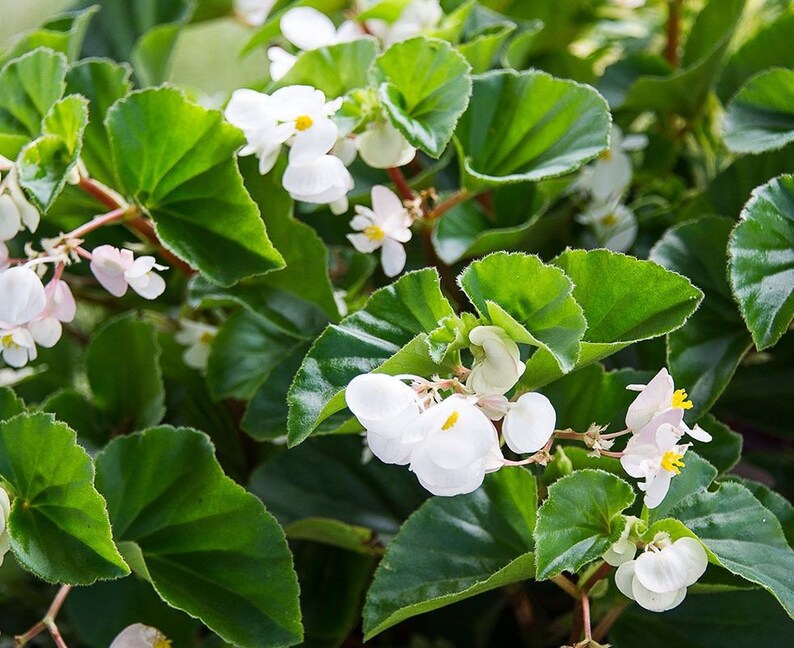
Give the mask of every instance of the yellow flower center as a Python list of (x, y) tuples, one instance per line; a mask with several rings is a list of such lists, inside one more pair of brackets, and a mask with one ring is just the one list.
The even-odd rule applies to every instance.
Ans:
[(611, 159), (612, 155), (611, 150), (607, 149), (599, 155), (599, 158), (603, 160), (607, 160)]
[(172, 648), (172, 644), (171, 640), (164, 637), (164, 636), (160, 635), (155, 641), (152, 648)]
[(385, 232), (380, 226), (376, 225), (369, 225), (364, 229), (364, 233), (367, 238), (371, 241), (380, 242), (385, 238)]
[(459, 414), (457, 410), (456, 410), (451, 413), (442, 426), (442, 430), (446, 431), (450, 429), (455, 425), (459, 418)]
[(306, 115), (301, 115), (296, 118), (295, 122), (295, 126), (298, 131), (305, 131), (313, 125), (313, 120), (310, 116)]
[(213, 340), (214, 339), (214, 335), (212, 332), (206, 331), (201, 334), (199, 338), (199, 342), (206, 344), (210, 344)]
[(688, 395), (684, 389), (679, 389), (674, 392), (672, 399), (672, 407), (682, 409), (688, 410), (692, 408), (693, 404), (691, 400), (686, 400), (688, 399)]
[(601, 221), (604, 225), (610, 226), (614, 226), (618, 224), (618, 219), (614, 213), (610, 213), (602, 218)]
[(685, 463), (681, 461), (683, 454), (680, 454), (673, 451), (667, 451), (663, 456), (661, 462), (661, 467), (670, 472), (674, 472), (677, 476), (681, 473), (680, 468), (684, 467)]
[(8, 334), (0, 338), (0, 343), (4, 348), (11, 349), (19, 349), (19, 344), (15, 343), (11, 334)]

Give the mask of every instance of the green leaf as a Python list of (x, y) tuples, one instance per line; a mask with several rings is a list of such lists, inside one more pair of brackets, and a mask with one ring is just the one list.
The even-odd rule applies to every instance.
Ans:
[(108, 110), (113, 103), (128, 94), (133, 86), (129, 78), (132, 71), (128, 66), (105, 59), (84, 59), (72, 65), (66, 75), (66, 92), (84, 95), (89, 101), (89, 122), (85, 130), (83, 145), (80, 156), (91, 176), (108, 185), (115, 185), (115, 180), (108, 136), (103, 123)]
[(739, 153), (758, 153), (781, 148), (794, 140), (794, 70), (775, 68), (760, 73), (752, 78), (740, 89), (727, 106), (724, 123), (724, 137), (726, 146), (732, 151)]
[(505, 43), (517, 28), (516, 24), (511, 22), (502, 22), (489, 25), (477, 33), (466, 42), (459, 45), (458, 49), (469, 63), (474, 74), (481, 74), (489, 70), (493, 62)]
[(425, 336), (437, 327), (439, 321), (453, 314), (451, 307), (441, 292), (437, 272), (433, 269), (425, 269), (404, 275), (394, 283), (373, 293), (363, 309), (343, 319), (340, 324), (329, 326), (316, 341), (304, 360), (295, 378), (288, 397), (289, 410), (288, 437), (290, 446), (303, 442), (322, 421), (345, 407), (344, 388), (357, 375), (379, 369), (385, 372), (398, 373), (412, 372), (428, 375), (441, 370), (430, 358)]
[(539, 71), (519, 72), (503, 70), (476, 76), (471, 101), (455, 132), (455, 137), (464, 185), (476, 189), (517, 182), (535, 181), (572, 172), (607, 149), (610, 118), (606, 102), (593, 88), (570, 81), (558, 79)]
[(109, 426), (119, 434), (154, 425), (160, 422), (165, 412), (164, 401), (164, 390), (159, 362), (160, 350), (156, 337), (156, 330), (153, 324), (139, 320), (132, 316), (125, 316), (111, 321), (98, 331), (89, 344), (86, 354), (86, 371), (96, 407), (104, 412)]
[(646, 75), (640, 76), (630, 87), (624, 102), (612, 107), (636, 111), (652, 110), (664, 114), (675, 113), (691, 119), (697, 116), (707, 99), (720, 72), (722, 62), (745, 5), (745, 0), (711, 0), (698, 15), (690, 33), (681, 61), (681, 68), (667, 75), (654, 76)]
[(308, 519), (322, 518), (339, 522), (352, 527), (364, 528), (373, 531), (374, 539), (385, 545), (397, 534), (403, 521), (426, 500), (427, 495), (413, 475), (402, 467), (384, 464), (376, 460), (362, 463), (363, 446), (359, 437), (315, 437), (300, 446), (277, 455), (258, 467), (251, 476), (250, 489), (261, 498), (282, 525), (288, 528)]
[(53, 393), (40, 406), (41, 411), (52, 413), (58, 421), (65, 423), (76, 432), (81, 443), (85, 446), (101, 448), (108, 439), (108, 430), (103, 426), (97, 411), (89, 401), (85, 395), (74, 389), (66, 388)]
[(88, 99), (78, 95), (70, 95), (54, 103), (42, 122), (42, 135), (21, 150), (18, 160), (20, 185), (27, 189), (33, 201), (43, 212), (47, 211), (64, 188), (68, 175), (77, 163), (81, 151), (83, 133), (88, 122)]
[(736, 483), (723, 483), (715, 493), (701, 492), (688, 497), (670, 512), (672, 516), (681, 520), (716, 556), (723, 567), (749, 581), (760, 585), (775, 596), (790, 616), (794, 617), (794, 585), (790, 576), (794, 571), (794, 552), (786, 541), (779, 521), (773, 513), (761, 505), (748, 489)]
[(89, 456), (76, 442), (76, 435), (67, 425), (55, 421), (49, 414), (20, 414), (0, 424), (0, 474), (10, 487), (13, 502), (8, 522), (11, 548), (21, 564), (40, 578), (49, 582), (67, 584), (89, 584), (99, 579), (114, 579), (130, 573), (127, 566), (113, 543), (105, 502), (94, 488), (94, 470)]
[(243, 174), (247, 189), (258, 206), (267, 226), (270, 239), (283, 256), (286, 267), (266, 275), (261, 279), (264, 283), (292, 293), (315, 304), (324, 311), (332, 321), (339, 321), (338, 307), (334, 298), (334, 288), (329, 277), (328, 248), (314, 229), (294, 217), (294, 202), (282, 185), (281, 179), (286, 166), (286, 158), (282, 156), (272, 171), (263, 177), (259, 173), (257, 160), (250, 156), (240, 159), (240, 168)]
[(203, 272), (216, 283), (229, 286), (244, 277), (268, 272), (285, 266), (283, 260), (269, 240), (255, 204), (245, 190), (233, 156), (244, 140), (240, 131), (223, 121), (221, 114), (191, 103), (177, 89), (159, 88), (134, 93), (116, 103), (108, 112), (106, 122), (115, 168), (122, 188), (153, 218), (159, 238), (168, 249)]
[[(517, 342), (538, 346), (552, 356), (563, 373), (571, 370), (579, 354), (579, 345), (587, 325), (582, 310), (571, 295), (574, 286), (565, 274), (557, 268), (545, 264), (536, 256), (500, 252), (488, 256), (469, 265), (459, 277), (459, 284), (481, 315), (502, 328)], [(533, 277), (531, 282), (526, 281), (526, 277)]]
[(25, 411), (25, 407), (24, 403), (14, 392), (10, 387), (0, 387), (0, 422), (20, 414)]
[(207, 369), (207, 381), (211, 394), (216, 401), (225, 398), (250, 399), (264, 381), (296, 348), (304, 344), (303, 340), (287, 334), (281, 329), (262, 317), (257, 316), (246, 310), (242, 310), (229, 317), (220, 329), (212, 344)]
[(742, 212), (740, 221), (731, 234), (728, 246), (730, 282), (744, 319), (759, 350), (773, 346), (785, 332), (794, 317), (794, 175), (782, 175), (755, 190)]
[(635, 497), (631, 486), (621, 478), (601, 470), (583, 469), (562, 478), (549, 487), (548, 496), (538, 511), (538, 520), (535, 532), (537, 571), (537, 579), (548, 579), (564, 571), (575, 572), (588, 563), (600, 557), (619, 537), (625, 525), (625, 519), (620, 513), (634, 502)]
[(43, 119), (53, 105), (63, 94), (65, 87), (64, 81), (67, 63), (64, 55), (45, 48), (39, 48), (6, 64), (0, 71), (0, 154), (10, 159), (15, 159), (24, 145), (39, 136)]
[(379, 549), (374, 544), (374, 535), (372, 531), (364, 527), (350, 525), (340, 521), (324, 517), (303, 518), (284, 528), (287, 537), (291, 540), (307, 540), (343, 549), (364, 555), (379, 554)]
[(432, 498), (410, 517), (388, 549), (376, 572), (364, 609), (364, 641), (407, 618), (442, 607), (492, 589), (530, 578), (534, 573), (533, 540), (537, 501), (537, 491), (534, 477), (524, 469), (506, 469), (487, 477), (483, 487), (470, 494), (451, 498)]
[(87, 28), (98, 7), (92, 6), (80, 11), (69, 11), (54, 16), (15, 42), (12, 48), (0, 55), (0, 61), (6, 62), (39, 47), (45, 47), (57, 52), (65, 54), (70, 62), (76, 60), (79, 56)]
[(339, 97), (354, 89), (367, 87), (369, 83), (368, 73), (377, 55), (377, 44), (374, 38), (362, 38), (350, 42), (334, 44), (301, 53), (292, 68), (270, 88), (274, 89), (294, 85), (310, 85), (324, 92), (328, 99)]
[(781, 495), (762, 483), (733, 475), (730, 475), (725, 478), (737, 482), (750, 490), (753, 495), (764, 507), (773, 512), (780, 522), (785, 536), (790, 545), (794, 542), (794, 505)]
[(708, 413), (699, 419), (698, 424), (712, 435), (712, 440), (705, 444), (698, 444), (697, 449), (698, 453), (718, 470), (720, 474), (725, 473), (736, 465), (741, 458), (743, 439), (742, 435), (734, 431)]
[(393, 45), (377, 58), (373, 75), (379, 86), (379, 98), (395, 127), (399, 129), (410, 143), (435, 158), (440, 157), (452, 136), (456, 124), (468, 105), (472, 90), (470, 67), (464, 57), (445, 41), (416, 37)]
[(733, 648), (755, 648), (778, 645), (782, 636), (789, 636), (794, 630), (792, 623), (772, 597), (760, 590), (723, 592), (705, 595), (690, 591), (681, 605), (662, 614), (647, 611), (635, 604), (625, 610), (609, 634), (609, 639), (614, 648), (668, 648), (673, 645), (679, 648), (725, 648), (726, 642)]
[[(580, 367), (602, 359), (627, 347), (636, 342), (654, 338), (679, 328), (696, 309), (703, 295), (685, 277), (669, 271), (656, 264), (606, 250), (567, 250), (552, 262), (561, 268), (574, 283), (573, 297), (583, 309), (588, 326), (581, 344), (581, 353), (575, 366)], [(548, 353), (541, 351), (530, 358), (521, 384), (528, 388), (540, 387), (560, 376), (559, 370)], [(636, 295), (646, 295), (639, 301)]]
[(169, 604), (196, 617), (227, 641), (244, 647), (293, 645), (302, 639), (297, 581), (283, 531), (258, 499), (224, 475), (213, 454), (213, 448), (206, 435), (186, 428), (158, 427), (139, 434), (114, 439), (97, 458), (97, 488), (105, 495), (117, 542), (140, 560), (135, 571), (143, 571), (161, 597)]
[(694, 421), (711, 408), (729, 383), (742, 358), (751, 346), (751, 340), (732, 297), (726, 274), (726, 259), (728, 239), (733, 224), (731, 220), (715, 217), (705, 217), (669, 229), (651, 250), (650, 259), (668, 269), (688, 277), (705, 294), (700, 309), (681, 327), (667, 336), (668, 366), (678, 385), (686, 389), (694, 406), (688, 414)]
[(734, 52), (723, 66), (717, 87), (718, 96), (725, 104), (749, 78), (762, 71), (772, 67), (794, 67), (794, 51), (788, 45), (791, 32), (794, 27), (794, 13), (789, 12), (781, 15), (772, 22), (762, 22), (758, 31)]

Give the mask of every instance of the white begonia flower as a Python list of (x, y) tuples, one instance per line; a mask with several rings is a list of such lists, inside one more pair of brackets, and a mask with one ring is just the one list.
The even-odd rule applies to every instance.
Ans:
[(113, 640), (109, 648), (171, 648), (171, 641), (167, 639), (163, 633), (156, 628), (139, 623), (135, 623), (124, 628)]
[(404, 465), (409, 462), (411, 452), (424, 435), (418, 424), (419, 417), (423, 408), (416, 391), (396, 377), (384, 374), (363, 374), (354, 378), (347, 387), (345, 393), (346, 404), (367, 432), (367, 443), (372, 453), (385, 463)]
[(6, 328), (0, 323), (0, 351), (4, 362), (10, 366), (16, 368), (20, 368), (24, 366), (29, 362), (35, 360), (37, 356), (37, 351), (35, 341), (30, 331), (25, 327), (19, 326), (11, 328)]
[(274, 166), (283, 145), (294, 133), (294, 124), (279, 123), (270, 111), (271, 99), (268, 95), (248, 89), (237, 89), (232, 95), (224, 112), (226, 120), (241, 129), (246, 137), (247, 144), (238, 152), (239, 156), (256, 155), (259, 160), (259, 171), (263, 175), (269, 172)]
[(76, 303), (73, 295), (67, 283), (58, 279), (52, 279), (44, 289), (47, 296), (47, 303), (40, 315), (30, 322), (27, 327), (36, 343), (46, 348), (51, 348), (60, 340), (62, 333), (62, 322), (72, 322), (76, 314)]
[(624, 563), (635, 558), (637, 547), (636, 543), (629, 540), (633, 528), (638, 519), (632, 516), (625, 516), (626, 522), (623, 530), (618, 540), (610, 546), (603, 556), (603, 560), (608, 564), (614, 567), (617, 567)]
[(278, 81), (285, 76), (294, 65), (297, 60), (297, 55), (291, 54), (281, 47), (277, 46), (272, 46), (267, 49), (267, 56), (270, 62), (269, 72), (270, 76), (273, 81)]
[(500, 469), (503, 460), (498, 444), (498, 435), (493, 424), (468, 396), (453, 395), (422, 413), (417, 422), (421, 440), (412, 451), (410, 457), (410, 470), (416, 474), (422, 486), (435, 495), (450, 496), (469, 493), (477, 489), (482, 484), (485, 474)]
[(307, 51), (339, 43), (350, 42), (364, 35), (354, 21), (344, 21), (338, 29), (328, 16), (314, 8), (303, 6), (291, 9), (284, 13), (280, 20), (280, 27), (282, 35), (291, 43), (301, 50)]
[(9, 328), (26, 324), (41, 314), (47, 304), (47, 297), (44, 286), (36, 272), (27, 267), (19, 266), (0, 271), (0, 326), (5, 325)]
[(398, 129), (394, 127), (389, 120), (375, 122), (363, 133), (356, 137), (356, 146), (363, 161), (370, 167), (382, 169), (402, 166), (412, 161), (416, 155), (416, 148), (411, 145)]
[(3, 563), (5, 555), (10, 550), (10, 542), (8, 530), (8, 520), (10, 513), (11, 504), (8, 494), (4, 488), (0, 487), (0, 567)]
[(522, 395), (512, 406), (503, 419), (502, 432), (505, 442), (511, 450), (519, 454), (533, 453), (542, 449), (553, 435), (556, 424), (556, 413), (554, 407), (546, 396), (536, 392), (531, 392)]
[(638, 228), (637, 218), (632, 210), (615, 200), (614, 200), (607, 203), (594, 203), (582, 214), (577, 217), (577, 221), (592, 228), (597, 245), (613, 251), (624, 252), (630, 249), (636, 239)]
[(388, 47), (395, 43), (406, 40), (437, 27), (443, 15), (439, 0), (413, 0), (406, 7), (398, 18), (393, 23), (389, 24), (381, 20), (369, 20), (366, 24), (370, 32), (382, 40), (385, 46)]
[(621, 592), (647, 610), (655, 612), (661, 612), (674, 608), (684, 600), (688, 587), (694, 584), (706, 570), (708, 559), (706, 552), (698, 540), (688, 537), (683, 537), (671, 543), (668, 534), (657, 534), (656, 538), (637, 559), (626, 562), (620, 565), (615, 575), (615, 583)]
[(331, 204), (332, 213), (339, 214), (347, 212), (347, 194), (354, 186), (353, 178), (341, 159), (332, 155), (324, 155), (306, 164), (295, 164), (291, 162), (287, 167), (282, 178), (282, 184), (293, 199), (309, 203), (322, 204)]
[(503, 394), (510, 390), (518, 381), (525, 369), (525, 365), (520, 359), (520, 352), (516, 342), (511, 339), (504, 330), (496, 326), (479, 326), (472, 329), (469, 335), (470, 348), (474, 357), (474, 362), (466, 382), (466, 386), (480, 396)]
[(175, 340), (180, 344), (188, 347), (182, 355), (183, 360), (187, 366), (201, 371), (206, 370), (212, 343), (218, 331), (217, 327), (203, 323), (189, 320), (180, 320), (181, 329), (175, 336)]
[[(28, 201), (19, 185), (16, 167), (12, 166), (2, 183), (0, 190), (0, 232), (7, 232), (12, 226), (17, 225), (17, 233), (23, 226), (31, 232), (35, 232), (40, 222), (40, 215), (38, 210)], [(0, 240), (10, 240), (13, 236), (0, 235)]]
[(372, 208), (356, 205), (356, 215), (349, 224), (353, 229), (362, 233), (346, 235), (356, 250), (363, 253), (371, 253), (381, 247), (381, 263), (385, 274), (389, 277), (395, 276), (403, 270), (406, 260), (406, 254), (403, 244), (411, 239), (412, 234), (410, 228), (412, 221), (410, 214), (396, 194), (384, 186), (376, 185), (371, 190)]
[[(636, 433), (660, 414), (669, 410), (680, 410), (683, 417), (683, 411), (691, 409), (693, 405), (684, 389), (675, 389), (673, 378), (669, 373), (666, 368), (662, 368), (647, 385), (628, 384), (627, 389), (641, 392), (628, 408), (626, 416), (626, 427)], [(690, 429), (681, 419), (675, 426), (695, 439), (702, 442), (709, 442), (712, 438), (710, 434), (697, 425)]]
[(275, 4), (276, 0), (234, 0), (234, 10), (237, 15), (249, 25), (254, 27), (258, 27), (264, 24), (272, 8)]
[(9, 251), (7, 247), (4, 242), (0, 241), (0, 271), (5, 270), (10, 265), (9, 258), (10, 258)]
[(637, 434), (631, 437), (620, 459), (621, 464), (626, 472), (632, 477), (644, 479), (638, 486), (645, 494), (644, 503), (650, 509), (657, 507), (664, 499), (669, 489), (672, 478), (680, 473), (685, 464), (682, 460), (690, 444), (678, 444), (681, 435), (678, 429), (666, 420), (681, 415), (673, 410), (660, 415), (648, 424)]
[(610, 133), (610, 146), (595, 162), (583, 169), (575, 184), (575, 188), (588, 192), (596, 203), (604, 204), (619, 198), (630, 186), (633, 173), (632, 160), (626, 152), (640, 150), (647, 146), (647, 137), (643, 135), (631, 135), (624, 138), (619, 127), (613, 124)]
[(168, 269), (157, 263), (153, 256), (143, 256), (135, 259), (132, 252), (126, 249), (121, 249), (108, 245), (103, 245), (93, 249), (90, 269), (101, 285), (113, 295), (117, 297), (123, 296), (127, 291), (128, 286), (141, 296), (151, 300), (161, 295), (165, 289), (165, 280), (153, 271)]

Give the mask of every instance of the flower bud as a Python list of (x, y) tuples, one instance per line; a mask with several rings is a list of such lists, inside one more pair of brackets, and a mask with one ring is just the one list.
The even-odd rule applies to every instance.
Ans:
[(502, 431), (506, 444), (515, 452), (521, 454), (537, 452), (544, 447), (554, 432), (556, 424), (556, 413), (553, 406), (547, 397), (537, 392), (531, 392), (522, 395), (512, 406), (503, 421)]
[(477, 326), (469, 334), (469, 339), (475, 360), (466, 382), (467, 386), (480, 396), (486, 396), (496, 394), (504, 394), (514, 386), (524, 371), (525, 365), (520, 359), (520, 353), (517, 345), (500, 327), (492, 326)]

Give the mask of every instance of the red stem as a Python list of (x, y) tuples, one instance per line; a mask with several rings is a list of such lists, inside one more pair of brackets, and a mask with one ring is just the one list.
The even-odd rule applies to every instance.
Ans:
[(591, 620), (589, 599), (587, 594), (583, 592), (581, 596), (580, 603), (582, 611), (582, 619), (584, 628), (585, 638), (588, 641), (592, 640)]
[(95, 218), (62, 237), (63, 239), (76, 238), (82, 238), (87, 234), (103, 226), (123, 219), (133, 208), (127, 207), (117, 207), (111, 211)]
[(59, 589), (52, 601), (43, 619), (30, 628), (27, 632), (14, 638), (18, 646), (23, 646), (46, 629), (48, 630), (53, 640), (58, 648), (68, 648), (62, 637), (56, 624), (55, 620), (69, 593), (72, 587), (71, 585), (62, 585)]
[(684, 0), (668, 0), (668, 18), (666, 26), (666, 35), (667, 39), (664, 52), (665, 58), (673, 68), (677, 68), (679, 63), (678, 55), (680, 32), (681, 7)]
[(437, 205), (427, 216), (428, 219), (432, 220), (436, 219), (457, 205), (469, 199), (470, 195), (468, 191), (464, 189), (461, 189)]
[(117, 199), (104, 187), (99, 183), (87, 177), (81, 177), (80, 180), (79, 185), (82, 190), (96, 199), (110, 209), (117, 209), (121, 206)]
[(403, 200), (413, 200), (414, 196), (413, 192), (404, 175), (401, 169), (393, 167), (388, 169), (389, 175), (396, 187), (400, 195)]

